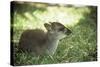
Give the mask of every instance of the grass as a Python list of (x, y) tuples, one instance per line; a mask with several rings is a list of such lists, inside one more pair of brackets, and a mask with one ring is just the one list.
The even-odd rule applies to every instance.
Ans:
[[(97, 54), (96, 50), (97, 52), (96, 37), (96, 28), (94, 24), (92, 25), (92, 23), (88, 23), (89, 21), (86, 22), (85, 20), (85, 23), (81, 23), (75, 27), (74, 26), (73, 33), (74, 34), (72, 34), (66, 38), (60, 41), (59, 45), (55, 54), (53, 54), (55, 55), (51, 57), (49, 56), (43, 56), (35, 57), (29, 54), (23, 53), (16, 53), (15, 65), (25, 65), (36, 64), (34, 65), (41, 64), (52, 64), (59, 63), (74, 62), (81, 62), (92, 61), (96, 61), (97, 59)], [(94, 28), (93, 26), (94, 25)]]
[[(53, 17), (57, 15), (56, 14), (52, 12), (55, 10), (56, 10), (57, 14), (62, 13), (62, 9), (63, 10), (65, 14), (61, 14), (64, 15), (65, 15), (66, 16), (62, 16), (64, 18), (62, 18), (58, 21), (66, 20), (63, 22), (67, 21), (66, 18), (67, 13), (68, 14), (67, 19), (69, 19), (71, 18), (71, 20), (70, 22), (74, 22), (75, 19), (75, 21), (76, 24), (70, 26), (70, 23), (69, 26), (73, 33), (60, 41), (57, 49), (54, 55), (52, 56), (37, 56), (39, 57), (34, 56), (29, 53), (22, 53), (18, 52), (18, 48), (16, 47), (14, 47), (15, 54), (14, 55), (14, 65), (30, 65), (35, 64), (33, 65), (44, 64), (52, 64), (61, 63), (78, 62), (82, 62), (93, 61), (97, 61), (97, 31), (96, 18), (92, 18), (95, 17), (96, 9), (94, 8), (91, 9), (93, 10), (83, 7), (85, 8), (77, 8), (77, 9), (73, 7), (69, 8), (64, 8), (66, 7), (59, 8), (59, 10), (58, 11), (58, 7), (53, 7), (55, 8), (49, 8), (52, 10), (51, 13), (47, 10), (46, 10), (43, 12), (40, 11), (42, 10), (36, 10), (41, 13), (40, 14), (35, 11), (34, 12), (36, 17), (39, 17), (39, 19), (34, 19), (34, 17), (33, 16), (33, 20), (30, 14), (29, 13), (28, 18), (30, 15), (31, 19), (31, 20), (30, 19), (28, 20), (22, 17), (22, 15), (17, 13), (16, 11), (14, 15), (13, 32), (13, 44), (10, 45), (18, 46), (18, 42), (21, 34), (25, 29), (30, 29), (30, 25), (34, 30), (34, 27), (40, 26), (41, 28), (44, 23), (43, 21), (49, 22), (50, 18), (53, 21), (57, 20)], [(74, 19), (73, 16), (77, 18)], [(62, 15), (58, 15), (56, 16), (60, 16), (59, 17)], [(32, 22), (34, 23), (30, 22), (30, 21), (34, 21)], [(68, 25), (66, 24), (65, 24), (66, 26)], [(48, 20), (47, 18), (48, 16)], [(38, 22), (38, 26), (37, 24)], [(73, 24), (75, 23), (71, 23)], [(29, 23), (29, 27), (28, 25)], [(93, 11), (95, 12), (92, 12)], [(69, 18), (68, 17), (69, 15)], [(34, 26), (31, 26), (32, 25)]]

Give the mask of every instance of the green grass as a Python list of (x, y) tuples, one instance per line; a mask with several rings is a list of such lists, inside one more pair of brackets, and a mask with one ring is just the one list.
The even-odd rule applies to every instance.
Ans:
[(97, 54), (96, 50), (97, 52), (96, 37), (96, 27), (93, 27), (91, 23), (88, 23), (89, 21), (86, 22), (85, 20), (85, 23), (81, 23), (75, 27), (74, 28), (72, 31), (74, 32), (71, 34), (71, 35), (60, 41), (59, 45), (55, 54), (53, 54), (55, 55), (51, 57), (49, 56), (43, 56), (35, 57), (29, 54), (23, 53), (16, 53), (16, 56), (15, 59), (16, 57), (15, 61), (16, 59), (15, 64), (18, 65), (23, 65), (38, 64), (50, 64), (59, 63), (74, 62), (82, 62), (91, 61), (95, 61), (97, 60), (97, 56), (96, 52)]
[[(72, 34), (68, 36), (60, 41), (57, 49), (54, 55), (52, 56), (37, 56), (39, 57), (34, 56), (29, 53), (22, 53), (18, 52), (17, 53), (18, 49), (17, 47), (14, 47), (15, 52), (14, 57), (14, 65), (27, 65), (36, 64), (34, 65), (41, 64), (52, 64), (61, 63), (78, 62), (95, 61), (97, 61), (97, 37), (96, 20), (96, 9), (92, 7), (88, 8), (88, 7), (77, 8), (73, 7), (68, 8), (70, 7), (53, 7), (55, 8), (50, 7), (49, 10), (45, 7), (47, 10), (42, 11), (37, 9), (37, 10), (32, 11), (34, 15), (34, 17), (30, 17), (32, 16), (29, 11), (27, 15), (26, 13), (25, 15), (27, 18), (27, 19), (21, 14), (16, 11), (14, 14), (14, 21), (12, 26), (13, 26), (13, 44), (10, 45), (18, 46), (18, 42), (21, 34), (24, 30), (32, 28), (32, 29), (41, 27), (40, 28), (44, 29), (43, 26), (43, 25), (45, 22), (54, 21), (58, 20), (65, 23), (65, 26), (67, 26), (72, 30)], [(67, 24), (67, 21), (68, 19), (70, 23), (71, 21), (71, 24)], [(61, 19), (60, 16), (61, 16), (63, 17)], [(53, 18), (56, 17), (58, 18)], [(63, 16), (61, 15), (65, 15)], [(67, 17), (67, 20), (66, 19)]]

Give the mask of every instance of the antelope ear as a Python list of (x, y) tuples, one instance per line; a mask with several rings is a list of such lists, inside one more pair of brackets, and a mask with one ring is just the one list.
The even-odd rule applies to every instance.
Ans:
[(45, 28), (49, 31), (52, 30), (51, 25), (47, 23), (44, 24)]

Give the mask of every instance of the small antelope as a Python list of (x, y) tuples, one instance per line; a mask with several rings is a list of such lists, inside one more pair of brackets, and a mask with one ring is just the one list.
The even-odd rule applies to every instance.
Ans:
[(59, 40), (62, 39), (71, 33), (71, 31), (63, 25), (61, 23), (55, 22), (50, 23), (52, 22), (48, 23), (50, 24), (46, 23), (44, 25), (47, 30), (47, 32), (43, 32), (45, 31), (39, 29), (31, 30), (27, 30), (23, 32), (19, 41), (19, 48), (24, 51), (31, 52), (32, 54), (39, 55), (47, 54), (48, 55), (53, 55), (55, 52), (57, 48)]

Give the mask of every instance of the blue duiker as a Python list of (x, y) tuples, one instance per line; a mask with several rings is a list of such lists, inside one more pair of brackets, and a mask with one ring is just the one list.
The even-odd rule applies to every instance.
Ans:
[(63, 25), (61, 23), (57, 22), (52, 22), (48, 23), (45, 23), (44, 25), (47, 31), (48, 32), (44, 32), (44, 31), (39, 29), (29, 30), (24, 31), (21, 36), (19, 42), (19, 48), (24, 51), (26, 51), (35, 55), (42, 55), (46, 54), (49, 55), (53, 55), (55, 52), (57, 48), (59, 41), (59, 40), (64, 38), (71, 33), (71, 31)]

